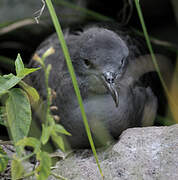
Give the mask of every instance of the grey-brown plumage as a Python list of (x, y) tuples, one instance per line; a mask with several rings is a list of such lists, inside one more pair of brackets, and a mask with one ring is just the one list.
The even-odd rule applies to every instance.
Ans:
[[(150, 88), (142, 86), (139, 78), (144, 74), (155, 69), (149, 55), (139, 56), (140, 49), (134, 44), (128, 45), (132, 40), (129, 36), (125, 37), (119, 34), (105, 28), (95, 27), (90, 27), (81, 32), (74, 34), (65, 34), (65, 38), (67, 43), (75, 71), (83, 100), (84, 105), (87, 116), (95, 142), (99, 142), (104, 143), (111, 137), (118, 138), (122, 131), (130, 127), (146, 125), (152, 125), (154, 120), (157, 109), (157, 99)], [(48, 64), (52, 64), (52, 69), (49, 80), (50, 87), (57, 93), (57, 97), (52, 104), (58, 105), (58, 114), (61, 118), (60, 123), (73, 135), (67, 138), (73, 148), (84, 148), (89, 147), (89, 144), (83, 123), (80, 110), (71, 80), (59, 42), (55, 33), (41, 44), (36, 53), (40, 56), (51, 46), (55, 48), (55, 53), (48, 57), (45, 61)], [(45, 89), (43, 73), (41, 69), (40, 71), (33, 73), (30, 77), (33, 86), (38, 90), (43, 98), (45, 97)], [(35, 67), (39, 66), (37, 62), (31, 60), (30, 66)], [(166, 59), (161, 56), (156, 56), (160, 59)], [(162, 69), (164, 70), (164, 64)]]

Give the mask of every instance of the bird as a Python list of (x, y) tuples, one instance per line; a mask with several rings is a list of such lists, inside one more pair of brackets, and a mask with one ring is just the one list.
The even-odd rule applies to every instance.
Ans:
[[(145, 87), (140, 79), (145, 74), (155, 70), (150, 54), (142, 54), (142, 50), (145, 46), (138, 46), (137, 41), (126, 32), (118, 29), (114, 30), (111, 28), (94, 25), (85, 27), (80, 30), (71, 32), (67, 30), (64, 34), (65, 39), (70, 55), (83, 101), (84, 107), (94, 141), (97, 146), (106, 145), (114, 139), (118, 139), (121, 133), (128, 128), (142, 126), (149, 126), (153, 125), (158, 106), (157, 98), (150, 87)], [(56, 97), (53, 101), (53, 104), (58, 107), (57, 115), (60, 117), (60, 123), (72, 136), (65, 137), (72, 148), (77, 149), (89, 148), (90, 146), (84, 125), (76, 95), (73, 86), (62, 49), (56, 34), (55, 33), (42, 42), (35, 52), (38, 56), (42, 56), (45, 51), (51, 47), (55, 48), (55, 53), (49, 56), (45, 60), (45, 64), (51, 64), (52, 68), (49, 77), (49, 85), (56, 93)], [(43, 99), (47, 98), (44, 80), (44, 73), (41, 69), (36, 72), (32, 73), (29, 77), (32, 86), (36, 88)], [(166, 74), (168, 59), (161, 54), (156, 55), (161, 71)], [(39, 67), (38, 61), (30, 60), (29, 67)]]

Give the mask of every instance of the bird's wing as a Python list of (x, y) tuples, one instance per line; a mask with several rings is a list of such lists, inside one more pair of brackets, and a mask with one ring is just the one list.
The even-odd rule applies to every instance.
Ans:
[[(123, 80), (125, 82), (129, 84), (133, 84), (135, 81), (139, 80), (140, 77), (149, 72), (157, 71), (156, 70), (156, 69), (152, 59), (151, 55), (142, 55), (144, 56), (140, 56), (135, 59), (129, 61), (128, 66), (124, 75)], [(162, 55), (158, 54), (155, 55), (157, 64), (159, 68), (161, 74), (165, 82), (169, 85), (170, 81), (173, 71), (173, 67), (170, 61), (170, 59)]]

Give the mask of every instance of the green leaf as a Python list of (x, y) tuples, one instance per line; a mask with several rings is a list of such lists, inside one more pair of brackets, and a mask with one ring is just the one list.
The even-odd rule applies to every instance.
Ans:
[(41, 161), (40, 162), (40, 165), (39, 166), (36, 170), (37, 173), (36, 174), (37, 180), (43, 180), (47, 179), (51, 172), (51, 166), (52, 162), (51, 164), (51, 159), (48, 153), (44, 152), (41, 152), (37, 154), (37, 160)]
[(27, 136), (30, 128), (31, 120), (31, 109), (28, 97), (27, 95), (22, 89), (18, 88), (15, 88), (9, 91), (9, 96), (6, 102), (6, 108), (8, 125), (10, 132), (15, 143), (21, 139), (22, 139)]
[(63, 152), (65, 151), (65, 147), (64, 142), (62, 137), (58, 135), (54, 132), (53, 131), (51, 137), (52, 139)]
[(15, 62), (16, 73), (18, 77), (19, 77), (23, 76), (24, 66), (23, 62), (21, 58), (20, 54), (18, 54)]
[(47, 143), (51, 134), (52, 130), (53, 130), (53, 126), (50, 126), (46, 127), (43, 123), (42, 125), (42, 132), (41, 141), (43, 145)]
[(16, 76), (12, 74), (1, 76), (0, 77), (0, 96), (8, 92), (8, 90), (15, 86), (16, 85), (27, 75), (33, 72), (38, 70), (39, 69), (41, 68), (30, 68), (32, 69), (23, 68), (25, 69), (21, 72), (19, 76)]
[(0, 96), (6, 93), (7, 93), (8, 90), (13, 87), (20, 82), (21, 78), (18, 77), (12, 74), (10, 74), (8, 75), (0, 76)]
[(17, 77), (23, 78), (27, 75), (38, 70), (39, 69), (41, 68), (25, 68), (22, 60), (20, 54), (18, 54), (18, 55), (15, 62), (16, 71)]
[(12, 180), (15, 180), (21, 178), (24, 174), (25, 173), (24, 168), (20, 160), (15, 157), (14, 158), (12, 161), (11, 166), (11, 174)]
[(54, 124), (55, 126), (55, 122), (53, 117), (49, 112), (47, 116), (47, 117), (49, 124), (53, 126)]
[(0, 106), (0, 125), (7, 126), (6, 119), (6, 114), (5, 107), (4, 106)]
[(37, 104), (39, 102), (40, 98), (40, 97), (36, 89), (27, 84), (23, 81), (20, 81), (19, 85), (25, 90), (29, 97), (31, 104)]
[(27, 146), (33, 147), (35, 153), (38, 153), (40, 150), (41, 145), (39, 144), (41, 144), (39, 140), (35, 138), (31, 137), (26, 137), (20, 140), (16, 143), (16, 146), (21, 146), (23, 149), (26, 145)]
[(6, 169), (8, 162), (8, 158), (6, 156), (6, 151), (5, 153), (1, 146), (0, 145), (0, 173), (4, 171)]
[(24, 70), (22, 72), (22, 76), (24, 77), (31, 73), (32, 73), (42, 68), (40, 67), (38, 68), (24, 68)]
[(65, 130), (63, 126), (59, 124), (55, 124), (54, 129), (57, 133), (59, 133), (71, 136), (71, 134)]

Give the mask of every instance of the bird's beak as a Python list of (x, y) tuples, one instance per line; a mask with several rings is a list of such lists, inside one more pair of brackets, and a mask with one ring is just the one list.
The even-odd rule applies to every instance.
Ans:
[(114, 81), (115, 77), (113, 73), (109, 72), (105, 72), (107, 73), (104, 73), (101, 77), (103, 83), (106, 88), (111, 95), (115, 103), (116, 107), (118, 107), (119, 101), (118, 93), (116, 89), (116, 87)]

